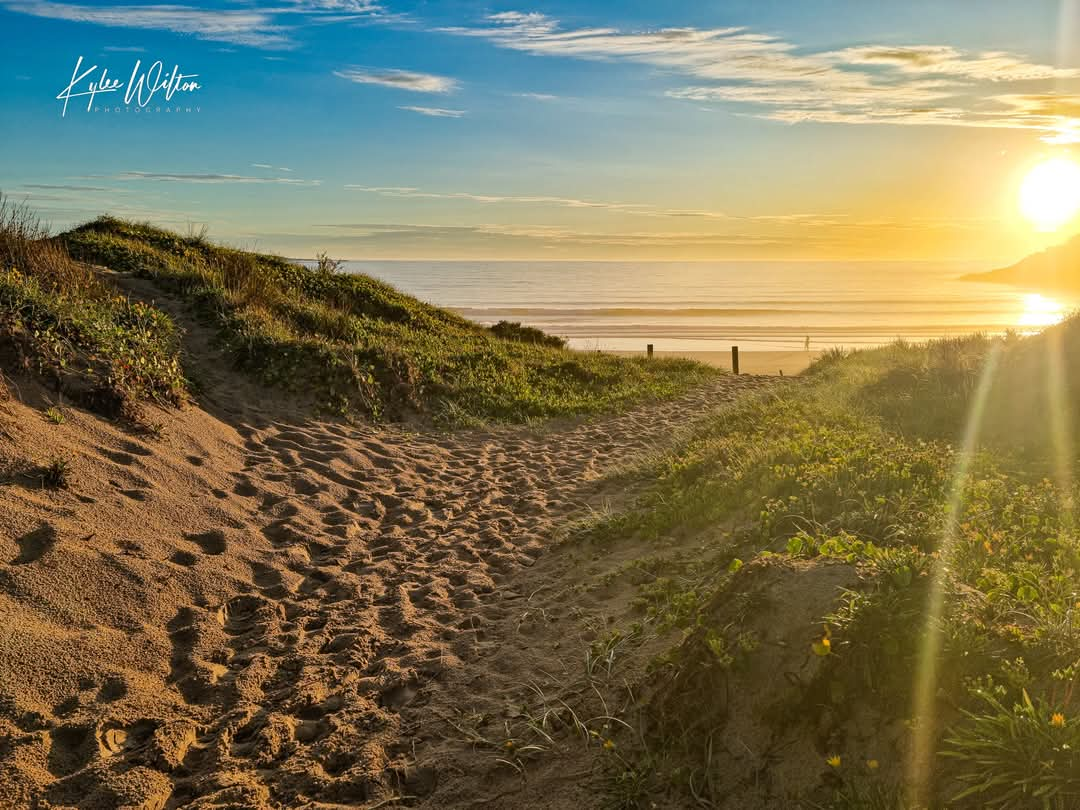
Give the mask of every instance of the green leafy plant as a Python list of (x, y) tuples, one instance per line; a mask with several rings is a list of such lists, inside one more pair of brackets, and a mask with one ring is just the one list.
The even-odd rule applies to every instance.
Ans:
[(1040, 807), (1049, 810), (1066, 810), (1080, 805), (1080, 719), (1070, 718), (1043, 701), (1034, 702), (1023, 689), (1021, 701), (1009, 708), (989, 692), (980, 693), (988, 708), (982, 712), (964, 711), (965, 719), (946, 738), (942, 755), (956, 762), (955, 778), (966, 787), (953, 797), (952, 801), (976, 800), (981, 807)]

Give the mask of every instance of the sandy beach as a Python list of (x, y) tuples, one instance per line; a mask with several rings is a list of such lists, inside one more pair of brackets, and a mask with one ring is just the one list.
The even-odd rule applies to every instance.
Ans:
[[(536, 647), (523, 631), (542, 604), (555, 639), (585, 631), (560, 594), (573, 585), (577, 563), (560, 554), (529, 571), (556, 548), (557, 532), (570, 521), (619, 497), (598, 483), (602, 475), (653, 449), (689, 421), (769, 383), (762, 377), (723, 378), (673, 401), (603, 418), (452, 434), (307, 419), (270, 392), (236, 386), (212, 353), (199, 361), (209, 388), (198, 406), (158, 413), (164, 427), (157, 436), (134, 435), (114, 423), (73, 408), (61, 426), (41, 418), (46, 393), (25, 384), (0, 406), (0, 452), (7, 461), (27, 454), (43, 462), (59, 453), (72, 459), (69, 489), (48, 492), (29, 479), (5, 485), (0, 521), (0, 610), (19, 631), (0, 634), (0, 735), (10, 741), (0, 752), (0, 793), (6, 806), (28, 806), (42, 796), (56, 807), (352, 807), (400, 794), (415, 797), (431, 808), (473, 806), (476, 797), (521, 785), (517, 775), (452, 738), (455, 710), (466, 701), (497, 706), (505, 695), (538, 678)], [(568, 643), (564, 655), (543, 656), (544, 668), (578, 672), (581, 646)], [(558, 807), (572, 807), (579, 787), (564, 786)], [(521, 806), (521, 797), (490, 806)], [(526, 595), (551, 591), (532, 603)]]
[[(767, 375), (795, 375), (804, 371), (821, 352), (816, 350), (809, 351), (740, 351), (740, 372), (744, 374)], [(689, 359), (731, 371), (731, 350), (723, 351), (654, 351), (654, 357), (675, 357)], [(644, 356), (646, 352), (622, 351), (614, 351), (610, 353), (622, 356)]]

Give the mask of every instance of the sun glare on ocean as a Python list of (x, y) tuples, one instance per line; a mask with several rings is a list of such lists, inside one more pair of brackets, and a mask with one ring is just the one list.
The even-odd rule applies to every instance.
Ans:
[(1065, 316), (1064, 306), (1059, 302), (1053, 299), (1037, 293), (1031, 293), (1023, 296), (1023, 307), (1016, 325), (1027, 331), (1033, 332), (1059, 323)]
[(1080, 209), (1080, 165), (1066, 157), (1056, 157), (1045, 160), (1033, 167), (1024, 178), (1019, 191), (1019, 205), (1021, 213), (1041, 231), (1054, 231), (1072, 219)]

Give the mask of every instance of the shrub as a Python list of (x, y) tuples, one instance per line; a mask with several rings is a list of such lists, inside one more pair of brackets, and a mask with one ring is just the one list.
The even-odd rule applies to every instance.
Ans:
[(490, 327), (492, 333), (501, 338), (531, 344), (536, 344), (561, 348), (565, 347), (567, 341), (560, 337), (548, 334), (537, 328), (523, 325), (519, 322), (513, 322), (502, 320)]

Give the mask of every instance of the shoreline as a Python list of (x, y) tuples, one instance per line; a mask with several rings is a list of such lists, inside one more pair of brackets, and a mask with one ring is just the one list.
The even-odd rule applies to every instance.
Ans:
[[(740, 351), (740, 372), (748, 374), (782, 375), (789, 376), (799, 374), (807, 368), (811, 362), (822, 354), (822, 350), (764, 351)], [(654, 358), (680, 358), (689, 359), (729, 371), (731, 370), (731, 351), (713, 350), (694, 351), (659, 350), (654, 352)], [(626, 357), (645, 356), (646, 351), (626, 350), (610, 350), (609, 354)]]

